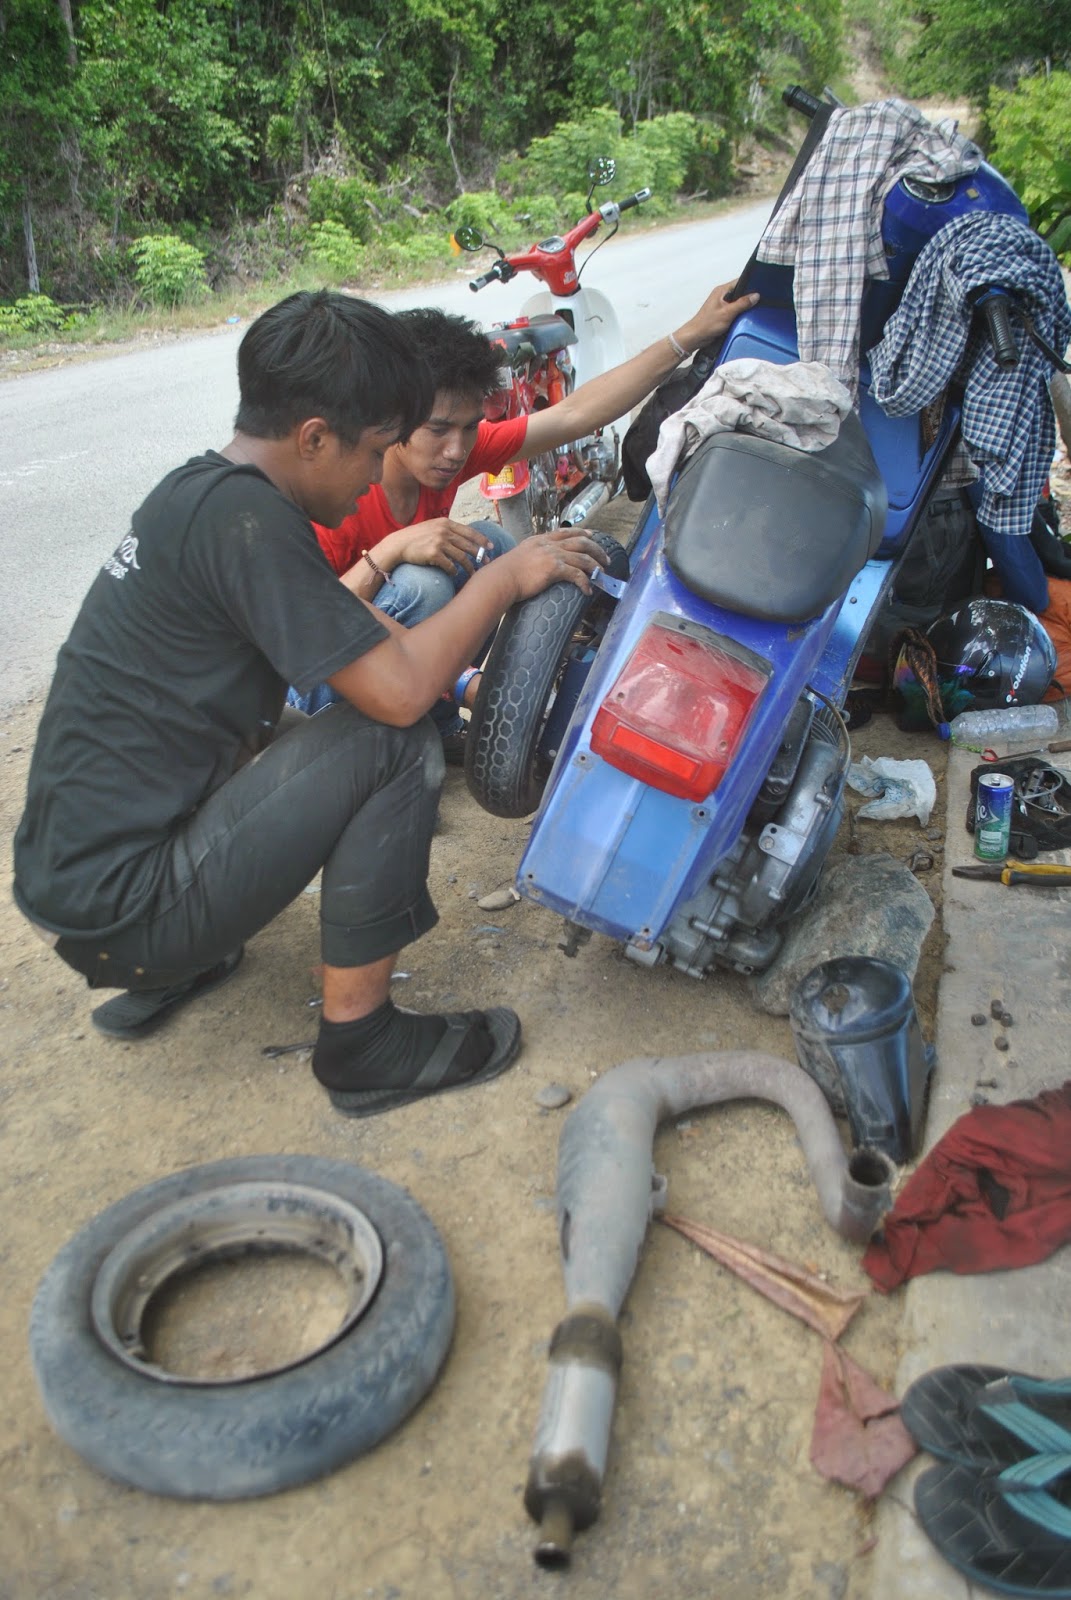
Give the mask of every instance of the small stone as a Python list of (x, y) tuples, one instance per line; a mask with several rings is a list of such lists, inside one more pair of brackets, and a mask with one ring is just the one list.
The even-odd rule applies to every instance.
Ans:
[(988, 1019), (984, 1013), (974, 1013), (971, 1017), (971, 1021), (972, 1025), (977, 1027), (984, 1026)]
[(535, 1100), (538, 1105), (546, 1109), (558, 1109), (569, 1103), (572, 1098), (572, 1093), (568, 1088), (560, 1084), (553, 1083), (544, 1086), (536, 1093)]
[(1005, 1067), (1009, 1069), (1017, 1069), (1019, 1064), (1016, 1059), (1010, 1058), (1005, 1062)]
[(1004, 1010), (1004, 1002), (1000, 999), (992, 999), (990, 1007), (990, 1016), (995, 1020), (999, 1020)]
[(989, 1104), (988, 1096), (978, 1090), (971, 1094), (969, 1103), (973, 1107), (979, 1107)]
[(1011, 1013), (1007, 1011), (1003, 1011), (1000, 1015), (999, 1020), (1002, 1026), (1006, 1028), (1011, 1026), (1013, 1023), (1013, 1017)]
[(999, 1087), (999, 1080), (991, 1077), (977, 1080), (975, 1085), (979, 1088), (995, 1088)]
[(520, 893), (511, 885), (488, 893), (477, 900), (477, 904), (480, 909), (491, 911), (508, 908), (520, 900)]
[(1011, 1048), (1008, 1040), (1004, 1035), (999, 1035), (994, 1040), (994, 1046), (998, 1051), (1007, 1052)]

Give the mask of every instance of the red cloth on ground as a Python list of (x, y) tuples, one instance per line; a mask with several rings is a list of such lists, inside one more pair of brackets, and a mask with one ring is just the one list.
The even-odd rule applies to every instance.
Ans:
[(1014, 1268), (1043, 1260), (1071, 1238), (1071, 1082), (1006, 1106), (981, 1105), (958, 1119), (910, 1177), (883, 1223), (883, 1235), (868, 1247), (861, 1263), (879, 1290), (887, 1292), (909, 1278), (940, 1268), (963, 1274)]
[[(410, 525), (448, 515), (460, 485), (483, 472), (495, 473), (522, 454), (529, 418), (525, 416), (498, 422), (484, 420), (479, 423), (476, 442), (462, 469), (444, 488), (436, 489), (421, 484), (417, 506)], [(334, 571), (341, 576), (381, 540), (404, 525), (394, 517), (381, 483), (371, 486), (358, 502), (355, 510), (335, 530), (313, 523), (319, 543)]]

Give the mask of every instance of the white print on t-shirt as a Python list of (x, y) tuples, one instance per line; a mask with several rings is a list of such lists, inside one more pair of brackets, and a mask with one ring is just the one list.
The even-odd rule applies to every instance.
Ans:
[(125, 579), (129, 569), (141, 570), (137, 560), (138, 540), (132, 532), (127, 534), (114, 554), (105, 562), (103, 570), (119, 580)]

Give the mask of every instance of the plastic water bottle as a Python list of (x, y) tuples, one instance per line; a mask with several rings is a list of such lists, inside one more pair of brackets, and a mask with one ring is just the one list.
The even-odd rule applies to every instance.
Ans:
[(951, 721), (950, 732), (954, 740), (975, 742), (997, 736), (1017, 737), (1055, 734), (1061, 726), (1061, 719), (1056, 704), (1030, 704), (1004, 707), (991, 710), (962, 712)]

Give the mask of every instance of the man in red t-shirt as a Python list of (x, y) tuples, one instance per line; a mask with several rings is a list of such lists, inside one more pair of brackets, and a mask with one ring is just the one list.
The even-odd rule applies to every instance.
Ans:
[[(496, 473), (514, 459), (534, 457), (582, 437), (628, 413), (689, 354), (723, 334), (740, 311), (757, 303), (757, 294), (729, 303), (723, 299), (731, 283), (714, 288), (695, 316), (630, 360), (580, 386), (558, 404), (520, 418), (491, 423), (484, 418), (484, 399), (499, 387), (500, 356), (474, 322), (427, 307), (397, 314), (418, 343), (431, 370), (436, 392), (431, 414), (421, 427), (386, 451), (381, 482), (373, 485), (342, 524), (333, 529), (313, 524), (322, 549), (341, 581), (360, 597), (410, 627), (443, 608), (474, 571), (478, 552), (492, 559), (515, 542), (497, 522), (462, 523), (449, 516), (459, 487), (482, 472)], [(431, 712), (445, 738), (462, 728), (457, 707), (475, 699), (477, 670), (470, 669), (459, 677), (453, 699), (441, 702)], [(312, 713), (335, 698), (323, 685), (304, 698), (291, 694), (290, 703)], [(447, 739), (448, 760), (459, 756)]]

